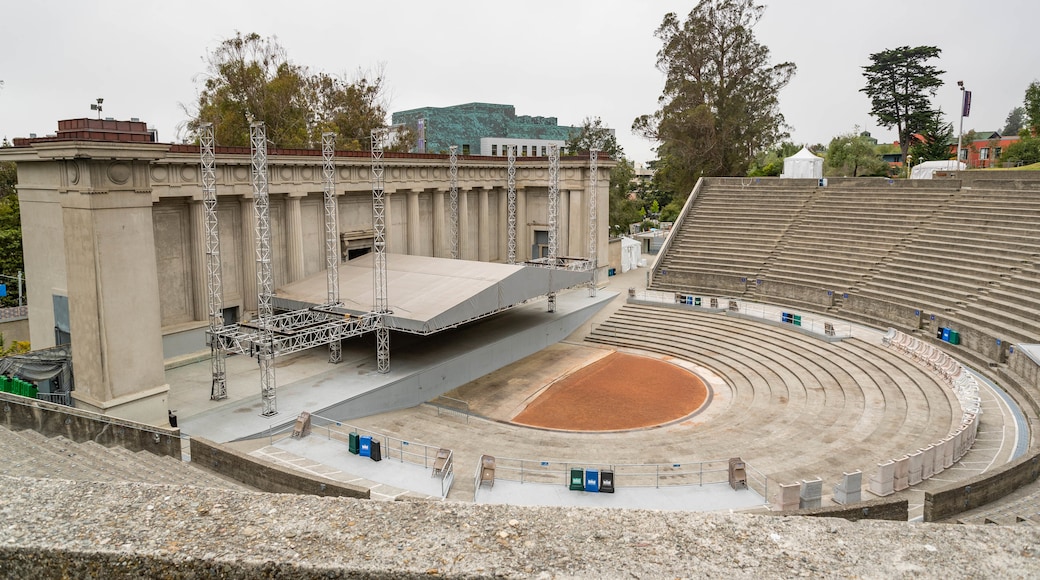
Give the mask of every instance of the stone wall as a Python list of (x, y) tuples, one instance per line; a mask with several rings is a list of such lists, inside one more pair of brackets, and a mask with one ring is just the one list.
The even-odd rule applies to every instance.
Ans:
[(909, 520), (909, 503), (907, 499), (893, 500), (880, 499), (853, 504), (833, 506), (811, 509), (798, 510), (784, 513), (785, 516), (801, 516), (839, 518), (851, 521), (868, 520), (884, 520), (905, 522)]
[(1040, 452), (1035, 451), (1028, 456), (1019, 459), (996, 470), (933, 492), (925, 492), (924, 507), (924, 521), (931, 522), (943, 520), (1002, 498), (1023, 486), (1034, 482), (1040, 474)]
[(338, 482), (326, 478), (305, 475), (300, 472), (257, 460), (250, 456), (200, 437), (191, 437), (190, 444), (192, 463), (196, 466), (222, 475), (259, 490), (275, 493), (306, 494), (327, 497), (346, 497), (367, 499), (371, 496), (369, 489)]
[(61, 436), (77, 442), (91, 441), (109, 447), (123, 447), (131, 451), (148, 451), (155, 454), (181, 458), (180, 430), (151, 427), (117, 420), (98, 414), (7, 393), (0, 393), (0, 425), (12, 430), (33, 430), (50, 437)]

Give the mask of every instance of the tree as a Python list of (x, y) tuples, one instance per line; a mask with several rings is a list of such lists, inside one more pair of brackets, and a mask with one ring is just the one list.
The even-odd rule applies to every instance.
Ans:
[(1009, 145), (1002, 153), (1000, 160), (1003, 163), (1007, 163), (1013, 165), (1030, 165), (1036, 163), (1040, 163), (1040, 137), (1034, 137), (1026, 136), (1016, 142)]
[(1024, 109), (1027, 122), (1026, 128), (1033, 137), (1040, 136), (1040, 82), (1034, 80), (1028, 87), (1025, 93), (1024, 104)]
[(589, 152), (593, 147), (617, 160), (625, 156), (623, 150), (619, 145), (613, 131), (603, 125), (600, 117), (587, 117), (583, 120), (582, 127), (576, 132), (572, 132), (567, 141), (564, 148), (568, 155), (575, 155), (581, 152)]
[[(24, 271), (19, 203), (17, 192), (17, 176), (16, 165), (11, 162), (0, 162), (0, 274), (9, 277), (16, 277), (18, 272)], [(0, 298), (0, 306), (17, 306), (18, 298), (15, 293), (8, 292), (8, 296)], [(2, 146), (9, 148), (10, 144), (5, 139)], [(0, 278), (0, 283), (8, 283), (11, 281)]]
[(615, 236), (628, 231), (628, 225), (640, 221), (639, 210), (637, 203), (630, 199), (631, 187), (631, 181), (635, 174), (633, 164), (622, 157), (611, 172), (609, 191), (609, 204), (608, 217), (610, 234)]
[(930, 101), (942, 84), (939, 76), (945, 73), (926, 62), (939, 56), (942, 50), (933, 46), (912, 47), (905, 46), (869, 55), (873, 64), (863, 67), (867, 85), (860, 90), (871, 98), (872, 109), (871, 113), (884, 128), (896, 128), (902, 156), (904, 160), (915, 135), (925, 129), (935, 113)]
[(915, 164), (923, 161), (951, 159), (954, 155), (950, 153), (950, 144), (953, 139), (954, 132), (952, 123), (944, 123), (941, 112), (935, 111), (927, 124), (919, 133), (921, 140), (916, 140), (909, 150)]
[(779, 112), (778, 93), (791, 79), (796, 69), (794, 63), (770, 64), (770, 49), (757, 41), (752, 30), (762, 16), (765, 7), (752, 0), (700, 0), (683, 22), (675, 13), (667, 13), (654, 35), (662, 41), (656, 64), (666, 77), (657, 112), (635, 118), (633, 132), (661, 143), (657, 150), (660, 163), (655, 177), (664, 189), (688, 195), (700, 176), (744, 175), (750, 162), (758, 152), (787, 136), (783, 117)]
[(874, 145), (868, 137), (851, 132), (834, 137), (827, 147), (825, 163), (829, 170), (828, 175), (856, 177), (860, 176), (882, 176), (887, 174), (887, 165), (878, 154)]
[(1009, 113), (1006, 119), (1004, 128), (1001, 132), (1002, 135), (1007, 136), (1017, 135), (1024, 125), (1025, 121), (1025, 109), (1020, 106), (1012, 109)]
[(765, 151), (760, 152), (751, 164), (747, 174), (750, 177), (778, 176), (782, 174), (784, 166), (784, 160), (788, 157), (798, 152), (801, 147), (789, 141), (784, 141), (778, 145)]
[[(226, 39), (206, 58), (207, 68), (194, 112), (186, 110), (190, 117), (185, 126), (193, 135), (205, 121), (214, 124), (216, 143), (229, 146), (250, 146), (250, 119), (264, 122), (268, 141), (280, 148), (316, 147), (320, 145), (322, 132), (335, 131), (338, 137), (337, 148), (358, 150), (370, 148), (371, 129), (386, 127), (387, 107), (382, 69), (369, 74), (358, 71), (351, 81), (321, 72), (313, 75), (307, 67), (293, 63), (275, 37), (264, 38), (255, 33), (245, 34), (237, 32), (234, 37)], [(397, 149), (407, 149), (412, 133), (406, 130), (397, 134)]]

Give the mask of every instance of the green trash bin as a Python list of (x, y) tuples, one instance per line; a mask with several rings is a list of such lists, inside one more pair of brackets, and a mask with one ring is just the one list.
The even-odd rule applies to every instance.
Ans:
[(795, 314), (794, 316), (793, 314), (793, 324), (796, 326), (801, 326), (802, 317), (799, 315)]
[(0, 392), (9, 392), (10, 384), (10, 379), (6, 376), (0, 376)]
[(957, 346), (960, 342), (959, 336), (959, 332), (951, 329), (949, 332), (949, 343)]
[(348, 451), (352, 454), (359, 455), (359, 434), (355, 432), (350, 432), (348, 438)]
[(584, 491), (584, 470), (580, 468), (572, 468), (570, 471), (570, 479), (569, 490)]
[(697, 306), (701, 306), (701, 297), (695, 297), (694, 300), (694, 305)]

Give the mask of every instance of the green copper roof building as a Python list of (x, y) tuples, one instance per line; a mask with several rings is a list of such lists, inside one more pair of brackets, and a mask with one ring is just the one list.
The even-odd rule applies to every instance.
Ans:
[(580, 127), (558, 126), (556, 117), (526, 116), (517, 116), (513, 105), (483, 103), (469, 103), (448, 107), (426, 107), (392, 113), (392, 124), (397, 125), (406, 125), (418, 130), (420, 118), (424, 120), (425, 136), (425, 152), (433, 153), (446, 152), (451, 145), (458, 145), (460, 154), (479, 155), (505, 155), (504, 144), (517, 145), (519, 155), (543, 155), (548, 144), (555, 143), (562, 146), (571, 134), (580, 131)]

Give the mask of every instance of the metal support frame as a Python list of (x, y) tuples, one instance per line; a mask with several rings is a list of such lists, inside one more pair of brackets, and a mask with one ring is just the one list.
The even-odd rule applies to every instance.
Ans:
[[(559, 194), (559, 169), (560, 155), (559, 146), (555, 144), (550, 144), (548, 150), (549, 155), (548, 182), (548, 260), (550, 269), (556, 269), (558, 258), (558, 216)], [(550, 290), (548, 296), (548, 312), (555, 312), (556, 304), (556, 292), (552, 290), (551, 285), (552, 276), (550, 272)]]
[(450, 214), (449, 218), (450, 224), (449, 230), (451, 249), (451, 259), (460, 259), (459, 244), (459, 228), (458, 175), (458, 167), (457, 146), (453, 145), (449, 147), (449, 166), (450, 188), (449, 192)]
[[(213, 332), (224, 324), (223, 317), (222, 286), (218, 223), (216, 211), (217, 202), (215, 186), (215, 174), (214, 131), (212, 123), (204, 123), (200, 128), (199, 138), (200, 142), (201, 173), (203, 196), (207, 285), (209, 332)], [(211, 400), (222, 400), (227, 398), (225, 354), (218, 341), (210, 339), (211, 355)]]
[(271, 416), (277, 414), (276, 390), (272, 333), (270, 327), (273, 315), (273, 279), (271, 269), (271, 230), (269, 208), (267, 154), (267, 144), (265, 126), (263, 122), (251, 122), (250, 126), (252, 178), (255, 212), (256, 266), (258, 295), (257, 325), (259, 332), (259, 348), (252, 354), (257, 357), (260, 364), (262, 409), (261, 416)]
[(595, 297), (597, 292), (597, 261), (598, 257), (597, 234), (598, 168), (598, 149), (594, 147), (590, 151), (590, 165), (589, 228), (589, 259), (591, 270), (591, 276), (589, 284), (589, 297)]
[[(327, 265), (327, 298), (326, 305), (332, 307), (340, 304), (339, 289), (339, 264), (341, 259), (339, 243), (338, 214), (335, 185), (334, 147), (336, 135), (332, 132), (324, 132), (322, 137), (325, 228), (325, 238)], [(329, 341), (329, 363), (339, 363), (342, 359), (342, 346), (339, 338)]]
[(381, 373), (389, 372), (390, 355), (389, 346), (389, 330), (383, 316), (389, 313), (387, 291), (385, 223), (384, 174), (383, 147), (384, 129), (374, 129), (371, 134), (373, 231), (374, 269), (374, 298), (373, 311), (378, 317), (378, 324), (376, 328), (377, 370)]
[(507, 219), (508, 223), (507, 232), (507, 256), (509, 264), (516, 264), (517, 229), (516, 204), (516, 169), (515, 165), (516, 159), (516, 145), (505, 145), (507, 152)]

